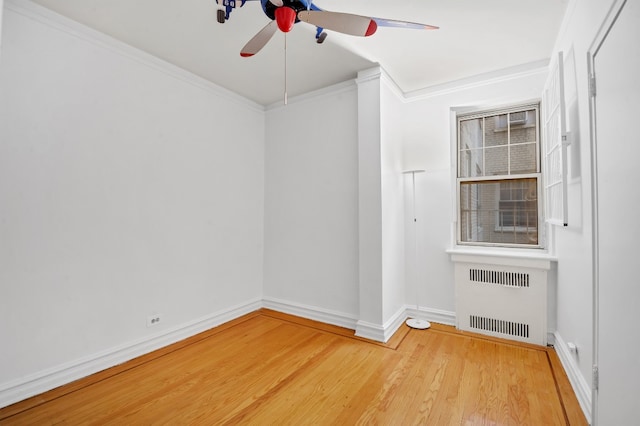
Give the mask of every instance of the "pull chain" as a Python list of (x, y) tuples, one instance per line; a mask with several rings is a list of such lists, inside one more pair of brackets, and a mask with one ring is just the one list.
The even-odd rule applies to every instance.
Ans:
[(288, 104), (287, 83), (287, 33), (284, 33), (284, 105)]

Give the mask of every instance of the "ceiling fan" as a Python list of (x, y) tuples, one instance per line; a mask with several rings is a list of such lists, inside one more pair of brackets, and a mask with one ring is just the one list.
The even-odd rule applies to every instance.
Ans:
[[(325, 29), (356, 36), (370, 36), (374, 34), (379, 26), (416, 29), (439, 29), (435, 26), (396, 20), (369, 17), (345, 13), (326, 11), (319, 8), (313, 4), (313, 0), (259, 0), (264, 12), (271, 21), (261, 30), (241, 49), (240, 56), (249, 57), (259, 52), (270, 40), (278, 28), (283, 32), (287, 33), (292, 30), (294, 24), (302, 21), (316, 26), (316, 43), (322, 43), (327, 36)], [(237, 7), (242, 7), (246, 2), (258, 0), (216, 0), (217, 3), (225, 8), (217, 11), (217, 21), (223, 23), (228, 20), (231, 12)]]
[[(313, 0), (259, 0), (266, 15), (271, 21), (246, 43), (239, 53), (243, 57), (250, 57), (258, 53), (271, 39), (279, 28), (285, 35), (284, 96), (284, 104), (287, 104), (287, 52), (286, 34), (291, 31), (294, 25), (301, 21), (317, 26), (315, 36), (317, 43), (322, 44), (327, 36), (326, 29), (350, 35), (367, 37), (373, 35), (379, 26), (415, 29), (439, 29), (435, 26), (403, 21), (370, 17), (346, 13), (326, 11), (321, 9), (313, 4)], [(217, 9), (217, 19), (219, 23), (225, 23), (234, 9), (244, 6), (245, 2), (258, 0), (217, 0), (215, 1), (225, 9)]]

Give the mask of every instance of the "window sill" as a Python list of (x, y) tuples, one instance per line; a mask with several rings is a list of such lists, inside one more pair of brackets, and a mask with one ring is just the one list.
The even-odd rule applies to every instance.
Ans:
[(552, 262), (557, 262), (557, 257), (550, 254), (545, 250), (538, 249), (486, 247), (457, 246), (446, 251), (450, 256), (452, 262), (479, 263), (488, 263), (509, 266), (522, 266), (550, 270)]

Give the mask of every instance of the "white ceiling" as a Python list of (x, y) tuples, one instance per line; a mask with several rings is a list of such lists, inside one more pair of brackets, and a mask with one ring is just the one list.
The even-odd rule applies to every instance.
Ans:
[[(315, 44), (315, 27), (299, 22), (287, 36), (287, 84), (290, 97), (354, 78), (358, 71), (370, 68), (378, 62), (405, 93), (435, 85), (549, 58), (568, 0), (539, 0), (533, 1), (511, 0), (316, 0), (315, 4), (323, 9), (384, 18), (412, 21), (439, 26), (435, 31), (381, 28), (371, 37), (359, 38), (331, 32), (323, 45)], [(239, 52), (246, 42), (269, 22), (258, 2), (249, 2), (233, 12), (228, 22), (220, 25), (216, 19), (216, 0), (35, 0), (39, 4), (171, 63), (264, 105), (282, 100), (284, 88), (284, 34), (278, 32), (267, 46), (253, 58), (241, 58)]]

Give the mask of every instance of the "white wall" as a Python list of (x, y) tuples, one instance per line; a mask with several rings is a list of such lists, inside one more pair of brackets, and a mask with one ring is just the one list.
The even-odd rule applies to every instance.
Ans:
[(265, 147), (265, 219), (264, 297), (270, 302), (281, 302), (284, 309), (296, 307), (335, 316), (327, 321), (339, 322), (345, 319), (352, 327), (359, 314), (358, 271), (358, 174), (357, 92), (355, 84), (351, 82), (310, 96), (291, 100), (286, 107), (272, 107), (267, 113)]
[[(283, 303), (280, 308), (299, 307), (309, 311), (325, 312), (344, 317), (379, 326), (385, 324), (405, 305), (414, 306), (417, 300), (424, 310), (443, 316), (453, 323), (454, 310), (453, 267), (445, 250), (452, 246), (451, 231), (454, 218), (451, 149), (451, 108), (481, 108), (539, 99), (547, 73), (545, 61), (490, 75), (411, 95), (402, 102), (383, 72), (371, 70), (358, 79), (359, 92), (347, 90), (311, 95), (284, 108), (272, 108), (267, 114), (265, 194), (265, 299)], [(401, 172), (413, 168), (426, 169), (425, 173), (416, 175), (418, 224), (417, 264), (413, 261), (414, 239), (411, 216), (410, 179)], [(323, 124), (311, 118), (315, 111), (323, 111)], [(554, 311), (550, 323), (556, 323)]]
[[(607, 2), (591, 1), (587, 9), (576, 16), (577, 1), (569, 5), (560, 38), (554, 51), (562, 50), (565, 57), (565, 92), (567, 109), (568, 127), (573, 134), (572, 143), (568, 150), (570, 177), (568, 183), (568, 228), (556, 228), (555, 239), (558, 260), (558, 310), (557, 333), (564, 342), (574, 342), (578, 348), (578, 356), (573, 357), (587, 387), (591, 384), (592, 346), (592, 334), (591, 217), (589, 131), (586, 51), (599, 25), (598, 17), (601, 13), (591, 13), (600, 7), (605, 13), (608, 8)], [(588, 3), (582, 2), (581, 8)]]
[[(261, 108), (168, 65), (34, 6), (25, 11), (11, 1), (5, 3), (0, 72), (0, 286), (0, 402), (7, 404), (15, 396), (27, 397), (21, 384), (47, 377), (127, 347), (259, 301), (262, 294), (262, 279), (264, 115)], [(147, 315), (161, 313), (161, 324), (147, 329)], [(45, 390), (36, 386), (33, 393)]]
[(401, 126), (403, 121), (401, 100), (390, 81), (386, 81), (380, 67), (362, 72), (355, 86), (352, 82), (339, 85), (292, 100), (287, 106), (272, 106), (267, 113), (265, 164), (265, 280), (264, 293), (266, 306), (357, 329), (358, 334), (383, 341), (390, 336), (398, 316), (404, 312), (404, 236), (402, 154)]
[[(417, 266), (412, 256), (407, 255), (407, 272), (418, 277), (407, 281), (407, 304), (414, 307), (417, 302), (427, 313), (439, 313), (451, 316), (455, 312), (453, 266), (446, 251), (452, 244), (452, 223), (455, 219), (454, 196), (455, 161), (452, 157), (451, 145), (452, 141), (451, 108), (485, 108), (540, 99), (547, 72), (544, 64), (537, 63), (491, 75), (480, 76), (476, 79), (463, 81), (409, 95), (405, 106), (404, 129), (404, 161), (406, 169), (423, 169), (426, 173), (416, 174), (416, 211), (418, 222)], [(415, 241), (413, 228), (407, 226), (405, 252), (413, 253)], [(406, 221), (410, 221), (411, 209), (411, 197), (406, 197), (405, 206)], [(408, 180), (404, 190), (409, 191)]]

